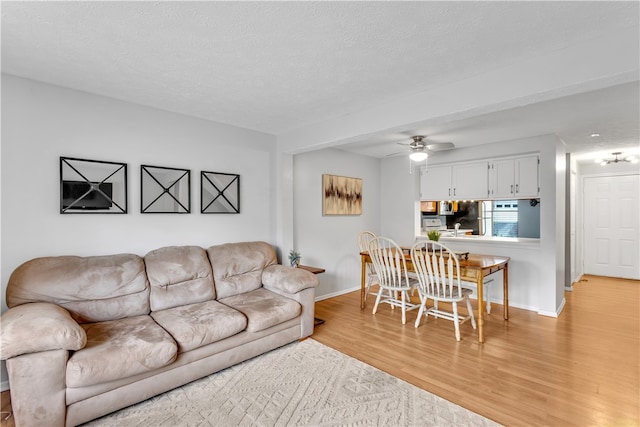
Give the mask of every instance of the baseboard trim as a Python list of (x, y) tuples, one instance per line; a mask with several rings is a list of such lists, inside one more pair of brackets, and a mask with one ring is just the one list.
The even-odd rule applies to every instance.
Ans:
[[(315, 300), (316, 302), (320, 301), (345, 294), (356, 291), (360, 291), (360, 286), (358, 286), (343, 290), (342, 290), (316, 297)], [(510, 301), (508, 306), (520, 309), (537, 312), (537, 313), (543, 315), (547, 315), (544, 313), (539, 311), (539, 307), (525, 305), (514, 303)], [(502, 305), (504, 301), (500, 298), (490, 298), (492, 304)], [(476, 300), (476, 295), (474, 294), (470, 299)], [(557, 314), (553, 314), (552, 317), (557, 317)]]
[(316, 302), (345, 294), (356, 291), (360, 291), (360, 286), (355, 286), (357, 287), (354, 287), (338, 291), (320, 296), (317, 296), (315, 299)]
[(541, 315), (556, 318), (558, 318), (563, 310), (566, 303), (566, 299), (564, 298), (563, 298), (560, 305), (555, 312), (545, 311), (538, 311), (538, 314)]
[[(538, 308), (538, 307), (514, 303), (513, 304), (510, 300), (509, 305), (509, 307), (511, 307), (525, 310), (530, 311), (538, 312), (538, 314), (540, 314)], [(492, 304), (494, 301), (498, 304), (502, 304), (502, 300), (492, 300)]]
[(0, 382), (0, 391), (4, 392), (5, 391), (9, 390), (9, 384), (8, 380), (5, 380)]

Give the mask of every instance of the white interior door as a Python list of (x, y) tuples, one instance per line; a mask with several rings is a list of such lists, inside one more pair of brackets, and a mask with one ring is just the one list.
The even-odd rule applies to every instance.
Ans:
[(620, 175), (620, 176), (586, 177), (584, 188), (584, 248), (585, 252), (584, 265), (585, 274), (635, 279), (640, 279), (640, 231), (639, 207), (640, 191), (640, 175)]

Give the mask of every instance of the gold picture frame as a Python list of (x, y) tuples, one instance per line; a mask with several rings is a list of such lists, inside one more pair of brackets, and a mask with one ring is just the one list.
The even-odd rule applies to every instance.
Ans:
[(323, 215), (329, 216), (334, 215), (362, 215), (362, 179), (334, 175), (322, 174), (323, 204)]

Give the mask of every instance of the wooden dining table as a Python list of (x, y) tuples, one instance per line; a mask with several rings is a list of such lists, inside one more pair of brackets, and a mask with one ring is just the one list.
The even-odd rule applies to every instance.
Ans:
[[(510, 258), (502, 256), (488, 255), (465, 253), (464, 256), (459, 256), (460, 274), (461, 281), (475, 282), (477, 286), (478, 313), (477, 315), (478, 339), (481, 343), (485, 342), (484, 329), (484, 314), (483, 285), (484, 277), (501, 270), (503, 271), (503, 316), (504, 320), (508, 320), (509, 315), (508, 311), (509, 307), (508, 302), (508, 265)], [(371, 263), (371, 259), (367, 251), (360, 252), (361, 260), (361, 298), (360, 307), (363, 311), (366, 305), (365, 294), (366, 290), (365, 286), (366, 268), (367, 263)], [(408, 271), (414, 271), (409, 250), (405, 249), (403, 251)]]

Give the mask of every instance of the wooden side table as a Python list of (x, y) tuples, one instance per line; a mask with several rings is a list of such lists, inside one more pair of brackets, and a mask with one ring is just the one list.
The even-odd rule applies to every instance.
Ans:
[[(308, 271), (314, 274), (320, 274), (325, 272), (325, 269), (316, 267), (302, 265), (298, 265), (298, 268), (300, 268)], [(326, 322), (322, 319), (315, 317), (314, 318), (314, 326), (317, 326)]]

